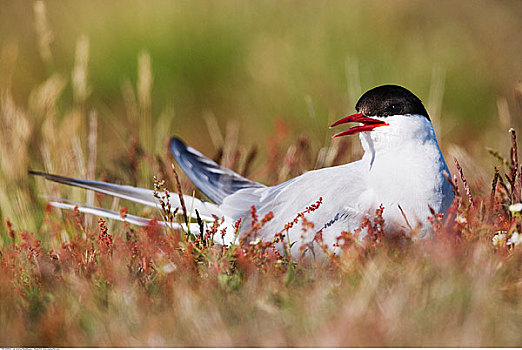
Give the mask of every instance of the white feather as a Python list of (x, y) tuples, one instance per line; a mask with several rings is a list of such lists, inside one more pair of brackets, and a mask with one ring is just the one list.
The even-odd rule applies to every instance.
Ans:
[[(139, 226), (147, 226), (154, 220), (128, 214), (123, 217), (117, 212), (101, 208), (89, 206), (79, 203), (78, 204), (70, 203), (65, 200), (62, 201), (52, 200), (48, 202), (53, 207), (70, 210), (75, 210), (76, 207), (79, 212), (98, 216), (125, 222)], [(156, 220), (156, 223), (162, 226), (180, 230), (187, 231), (187, 225)], [(199, 225), (196, 223), (190, 223), (188, 227), (191, 232), (199, 232)]]

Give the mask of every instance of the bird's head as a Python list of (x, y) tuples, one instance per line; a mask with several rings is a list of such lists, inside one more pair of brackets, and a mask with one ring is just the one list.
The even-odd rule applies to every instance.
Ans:
[(357, 134), (357, 133), (370, 134), (395, 134), (398, 136), (409, 136), (407, 134), (412, 132), (416, 125), (423, 124), (427, 124), (431, 126), (429, 116), (420, 99), (407, 89), (396, 85), (383, 85), (372, 89), (363, 94), (356, 105), (356, 113), (343, 118), (331, 125), (331, 127), (347, 123), (357, 123), (359, 124), (336, 134), (333, 137)]

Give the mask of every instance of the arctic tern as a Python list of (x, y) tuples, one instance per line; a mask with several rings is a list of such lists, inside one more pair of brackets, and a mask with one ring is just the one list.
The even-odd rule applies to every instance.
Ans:
[[(344, 231), (353, 232), (360, 227), (364, 218), (371, 218), (382, 204), (386, 231), (409, 231), (408, 227), (420, 227), (419, 236), (429, 235), (430, 227), (428, 220), (432, 210), (438, 213), (446, 213), (453, 200), (451, 184), (445, 179), (449, 171), (438, 144), (430, 118), (420, 99), (404, 87), (393, 85), (384, 85), (373, 88), (362, 95), (355, 106), (356, 113), (339, 120), (332, 127), (347, 123), (358, 124), (333, 136), (359, 134), (364, 154), (360, 160), (343, 165), (309, 171), (276, 186), (266, 186), (243, 177), (229, 169), (224, 168), (173, 136), (170, 142), (170, 148), (174, 157), (187, 176), (212, 202), (184, 196), (192, 209), (197, 209), (203, 221), (213, 221), (213, 215), (224, 218), (224, 225), (227, 229), (223, 244), (232, 244), (237, 237), (232, 226), (241, 219), (241, 235), (251, 230), (251, 207), (255, 206), (258, 218), (273, 212), (273, 219), (267, 222), (257, 233), (257, 239), (272, 241), (275, 233), (284, 231), (286, 225), (313, 203), (319, 203), (318, 207), (305, 215), (307, 222), (313, 223), (313, 229), (304, 230), (300, 223), (288, 229), (289, 241), (298, 243), (292, 245), (292, 254), (297, 253), (303, 244), (313, 247), (317, 233), (321, 233), (323, 242), (333, 251), (338, 236)], [(52, 181), (96, 191), (158, 208), (159, 203), (151, 190), (124, 185), (72, 178), (32, 171), (33, 175), (40, 175)], [(130, 215), (123, 218), (116, 212), (59, 199), (49, 202), (53, 206), (69, 209), (77, 208), (82, 212), (123, 220), (139, 225), (147, 225), (151, 220)], [(180, 206), (178, 194), (171, 192), (170, 201), (174, 207)], [(365, 236), (365, 230), (358, 230), (360, 240)], [(186, 224), (173, 224), (179, 228), (187, 230)], [(189, 229), (198, 232), (197, 224), (193, 223)]]

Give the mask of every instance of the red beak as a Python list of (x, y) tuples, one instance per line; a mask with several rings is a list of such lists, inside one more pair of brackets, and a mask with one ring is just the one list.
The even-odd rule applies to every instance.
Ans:
[(389, 124), (380, 120), (364, 116), (363, 113), (356, 113), (343, 118), (334, 123), (329, 127), (333, 127), (342, 124), (354, 122), (355, 123), (361, 123), (364, 125), (355, 126), (334, 135), (333, 138), (348, 135), (352, 135), (361, 132), (370, 131), (377, 127), (382, 126), (389, 125)]

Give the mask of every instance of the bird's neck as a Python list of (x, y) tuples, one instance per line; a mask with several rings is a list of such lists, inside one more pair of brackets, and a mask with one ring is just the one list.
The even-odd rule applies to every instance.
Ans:
[(438, 150), (438, 146), (434, 130), (430, 121), (425, 117), (421, 115), (410, 115), (408, 116), (393, 116), (386, 119), (390, 125), (379, 127), (370, 132), (364, 132), (360, 134), (360, 138), (366, 157), (374, 158), (376, 154), (381, 154), (401, 152), (415, 149), (424, 145), (431, 145)]
[(400, 116), (389, 118), (389, 125), (385, 126), (379, 127), (370, 132), (365, 132), (360, 134), (360, 138), (365, 152), (372, 152), (400, 148), (406, 145), (410, 145), (421, 144), (431, 140), (436, 140), (434, 129), (430, 121), (423, 116), (413, 115), (408, 117)]
[(366, 176), (369, 186), (375, 195), (375, 205), (381, 203), (388, 208), (388, 215), (396, 215), (400, 221), (401, 217), (396, 210), (399, 204), (407, 213), (409, 217), (416, 217), (421, 221), (430, 215), (428, 205), (432, 207), (439, 212), (444, 212), (448, 208), (452, 198), (451, 189), (443, 174), (449, 171), (439, 148), (432, 125), (427, 119), (419, 121), (399, 127), (385, 130), (386, 126), (382, 126), (382, 132), (373, 132), (361, 134), (361, 140), (365, 153), (361, 162), (368, 172)]

